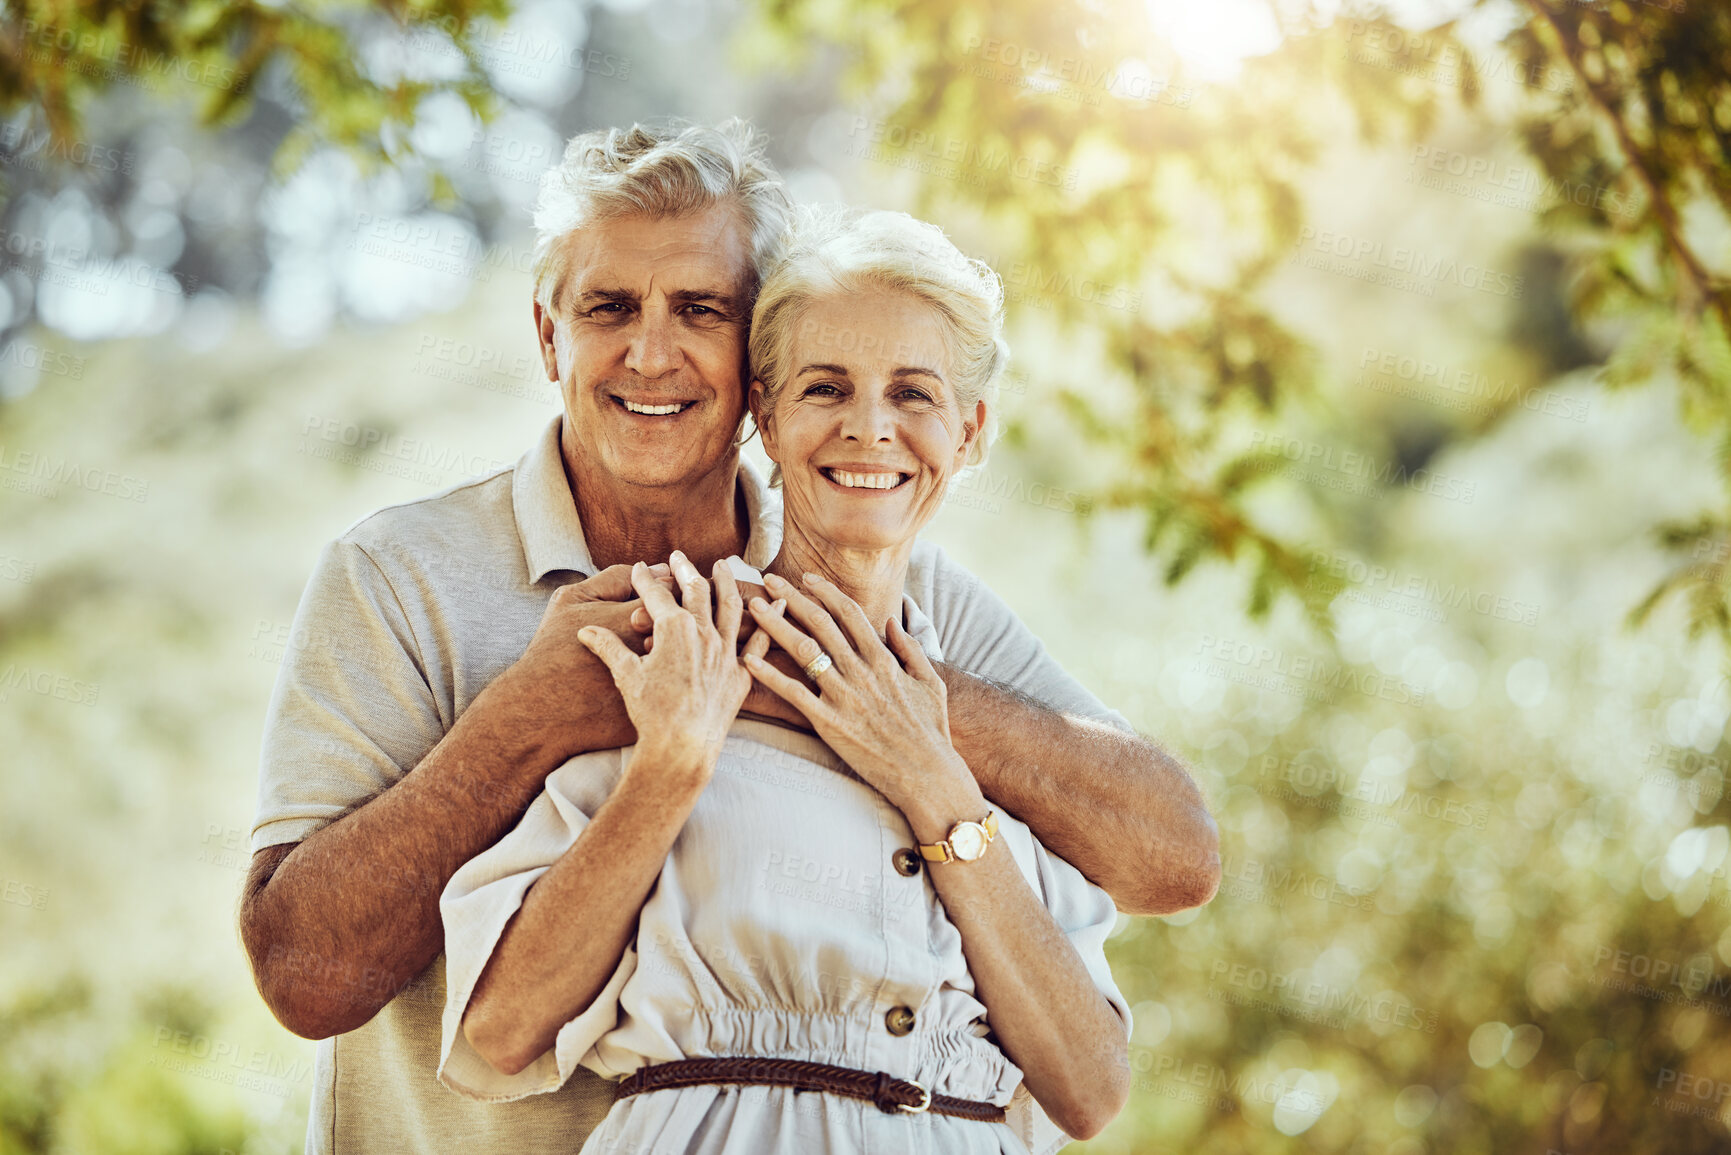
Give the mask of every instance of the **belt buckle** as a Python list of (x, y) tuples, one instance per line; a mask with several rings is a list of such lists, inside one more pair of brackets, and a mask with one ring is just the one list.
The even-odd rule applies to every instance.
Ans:
[(916, 1081), (905, 1080), (920, 1092), (923, 1100), (917, 1105), (913, 1106), (902, 1104), (897, 1104), (897, 1109), (903, 1112), (914, 1114), (927, 1112), (932, 1100), (932, 1094), (925, 1086)]

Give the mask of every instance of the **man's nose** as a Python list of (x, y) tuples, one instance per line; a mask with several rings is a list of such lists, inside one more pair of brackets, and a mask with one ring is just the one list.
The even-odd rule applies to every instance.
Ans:
[(884, 443), (893, 440), (894, 416), (891, 406), (880, 398), (864, 396), (862, 391), (858, 391), (844, 403), (841, 415), (841, 433), (844, 438), (866, 444)]
[(683, 361), (683, 355), (677, 341), (672, 319), (664, 310), (646, 307), (640, 314), (636, 330), (627, 352), (626, 366), (645, 379), (658, 378), (679, 368)]

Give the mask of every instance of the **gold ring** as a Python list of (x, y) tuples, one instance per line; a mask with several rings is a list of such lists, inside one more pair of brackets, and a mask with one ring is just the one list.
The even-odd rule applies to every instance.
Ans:
[(806, 677), (815, 683), (818, 676), (833, 666), (833, 662), (827, 652), (820, 651), (819, 655), (809, 663), (802, 668)]

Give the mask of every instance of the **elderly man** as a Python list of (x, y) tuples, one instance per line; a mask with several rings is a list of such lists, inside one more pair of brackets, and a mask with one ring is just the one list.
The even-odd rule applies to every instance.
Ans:
[[(612, 1086), (583, 1072), (551, 1093), (497, 1107), (457, 1098), (436, 1082), (444, 983), (439, 894), (458, 867), (511, 830), (550, 772), (577, 753), (626, 745), (635, 737), (606, 669), (576, 638), (579, 628), (599, 623), (632, 637), (627, 565), (683, 551), (702, 571), (734, 553), (761, 569), (779, 546), (780, 509), (773, 493), (740, 457), (747, 324), (760, 271), (773, 256), (790, 206), (750, 129), (734, 121), (719, 128), (632, 129), (577, 137), (544, 182), (537, 216), (534, 319), (547, 374), (561, 388), (565, 410), (513, 468), (362, 519), (322, 552), (295, 623), (329, 642), (285, 658), (267, 717), (253, 858), (240, 927), (264, 1000), (291, 1031), (318, 1040), (309, 1151), (573, 1151), (610, 1107)], [(1067, 676), (997, 597), (934, 546), (913, 555), (907, 589), (941, 633), (953, 740), (984, 791), (1133, 913), (1167, 913), (1208, 901), (1220, 877), (1216, 830), (1184, 768), (1143, 740)], [(762, 695), (747, 710), (786, 710)]]

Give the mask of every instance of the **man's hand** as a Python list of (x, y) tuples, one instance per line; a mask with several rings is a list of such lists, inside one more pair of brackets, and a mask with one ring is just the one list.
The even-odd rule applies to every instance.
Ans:
[[(706, 782), (728, 730), (750, 685), (750, 677), (738, 663), (737, 645), (742, 609), (733, 576), (724, 561), (715, 565), (716, 611), (712, 617), (710, 586), (679, 551), (673, 552), (671, 563), (681, 596), (677, 601), (640, 562), (634, 569), (632, 582), (653, 620), (654, 639), (659, 643), (647, 657), (636, 657), (615, 634), (599, 627), (584, 627), (578, 638), (608, 666), (640, 737), (632, 766), (654, 753), (649, 761), (685, 765)], [(767, 651), (767, 636), (745, 650), (748, 656)]]
[[(613, 599), (632, 607), (630, 627), (641, 640), (638, 652), (647, 653), (653, 646), (653, 621), (631, 585), (631, 566), (615, 565), (583, 583), (585, 597)], [(812, 732), (812, 724), (798, 709), (754, 678), (740, 713), (776, 721), (806, 732)], [(810, 688), (797, 663), (783, 651), (772, 647), (765, 660), (785, 675), (802, 680)], [(756, 598), (769, 599), (764, 585), (745, 581), (736, 581), (738, 592), (746, 605)], [(758, 632), (755, 622), (748, 619), (741, 623), (738, 647), (741, 652)], [(658, 565), (650, 568), (671, 591), (675, 583), (666, 565)], [(591, 623), (616, 629), (608, 621)]]
[[(625, 582), (622, 591), (615, 586), (611, 577), (608, 584), (595, 586), (597, 593), (603, 590), (613, 592), (619, 599), (638, 598), (630, 583), (631, 567), (617, 564), (590, 581), (598, 583), (604, 575), (610, 575), (619, 570), (625, 571)], [(649, 647), (653, 644), (653, 622), (649, 612), (639, 597), (635, 602), (631, 620), (632, 628), (646, 637)], [(757, 597), (769, 600), (764, 586), (735, 578), (734, 583), (744, 604)], [(670, 592), (675, 592), (675, 585), (668, 566), (659, 565), (650, 568)], [(741, 651), (758, 629), (754, 622), (743, 621), (737, 647)], [(711, 614), (719, 614), (719, 589), (712, 596)]]
[[(582, 717), (582, 705), (561, 690), (578, 683), (579, 666), (587, 666), (595, 660), (577, 636), (585, 627), (598, 626), (612, 631), (635, 654), (645, 653), (648, 631), (636, 628), (634, 622), (642, 604), (631, 584), (631, 566), (615, 565), (591, 577), (555, 590), (529, 645), (508, 672), (518, 687), (530, 690), (546, 711), (542, 716), (556, 725)], [(672, 577), (667, 565), (650, 566), (650, 574), (671, 589)]]
[[(617, 564), (559, 591), (572, 603), (574, 613), (570, 620), (575, 632), (587, 625), (594, 625), (611, 630), (635, 653), (642, 656), (653, 646), (653, 622), (632, 582), (633, 565)], [(661, 563), (647, 567), (649, 575), (670, 593), (675, 591), (675, 582), (669, 563)], [(548, 621), (544, 614), (542, 629)]]
[[(617, 603), (629, 603), (633, 609), (641, 606), (641, 601), (632, 581), (634, 566), (621, 563), (605, 568), (594, 575), (566, 588), (574, 598), (584, 601), (601, 601)], [(646, 568), (669, 592), (675, 592), (675, 584), (669, 564), (659, 563)], [(646, 612), (642, 617), (644, 627), (640, 632), (647, 634), (652, 624)]]
[[(796, 707), (755, 677), (751, 688), (740, 710), (741, 714), (752, 715), (781, 723), (806, 732), (815, 732), (812, 722)], [(765, 662), (783, 674), (802, 683), (815, 692), (815, 687), (805, 676), (798, 663), (784, 650), (773, 648), (764, 658)]]

